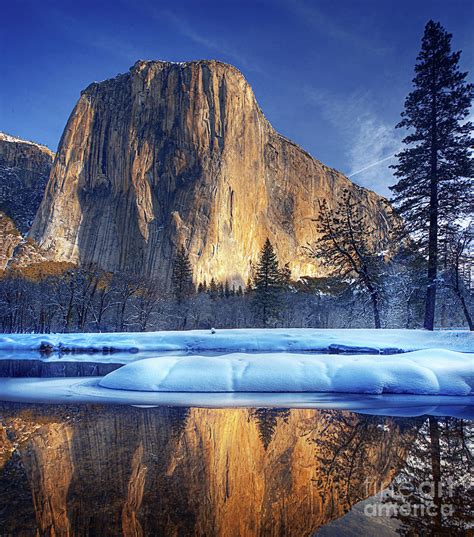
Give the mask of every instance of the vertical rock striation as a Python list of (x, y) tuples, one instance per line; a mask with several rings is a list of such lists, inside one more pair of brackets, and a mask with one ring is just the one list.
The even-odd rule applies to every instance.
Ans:
[(387, 228), (387, 210), (383, 198), (353, 184), (342, 174), (324, 165), (275, 131), (264, 116), (247, 81), (235, 67), (215, 61), (198, 61), (178, 64), (158, 61), (138, 61), (128, 73), (100, 83), (93, 83), (83, 92), (67, 123), (44, 198), (30, 234), (52, 259), (84, 263), (96, 263), (107, 270), (143, 273), (169, 282), (172, 258), (178, 245), (184, 245), (189, 251), (196, 283), (212, 277), (244, 284), (267, 236), (272, 240), (282, 263), (289, 262), (294, 276), (323, 274), (322, 269), (306, 259), (300, 247), (316, 238), (313, 219), (318, 210), (318, 200), (326, 199), (332, 208), (344, 189), (350, 189), (383, 237)]

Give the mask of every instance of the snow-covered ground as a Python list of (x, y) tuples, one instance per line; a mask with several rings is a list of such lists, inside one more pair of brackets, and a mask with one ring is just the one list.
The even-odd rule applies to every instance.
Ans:
[(185, 331), (169, 331), (137, 333), (51, 334), (8, 334), (0, 335), (0, 353), (37, 350), (42, 346), (49, 345), (55, 350), (97, 351), (108, 350), (131, 352), (157, 352), (168, 351), (203, 352), (207, 351), (224, 352), (334, 352), (355, 351), (373, 354), (411, 351), (424, 349), (441, 348), (454, 351), (474, 353), (474, 334), (468, 331), (434, 331), (391, 329), (376, 330), (372, 329), (234, 329), (232, 330), (216, 330), (214, 334), (209, 330)]
[[(474, 334), (467, 331), (441, 331), (346, 329), (244, 329), (141, 333), (66, 334), (28, 334), (0, 335), (0, 358), (21, 359), (115, 362), (126, 365), (99, 379), (94, 386), (94, 397), (108, 399), (128, 399), (124, 392), (136, 394), (154, 392), (151, 400), (167, 401), (156, 404), (171, 404), (175, 400), (196, 398), (200, 401), (222, 397), (215, 394), (232, 394), (242, 402), (242, 393), (281, 394), (299, 398), (301, 393), (384, 394), (414, 394), (428, 396), (460, 396), (473, 400), (474, 366)], [(3, 390), (28, 386), (36, 391), (38, 386), (45, 386), (43, 379), (9, 379), (0, 381), (0, 400), (7, 400)], [(59, 382), (77, 382), (77, 379), (54, 379)], [(148, 400), (146, 395), (139, 395), (138, 401)], [(48, 351), (39, 355), (38, 350)]]
[(241, 354), (237, 353), (220, 356), (169, 356), (139, 360), (128, 364), (106, 375), (100, 382), (100, 386), (107, 388), (138, 391), (181, 392), (321, 392), (375, 394), (389, 393), (394, 394), (453, 395), (467, 396), (472, 394), (474, 382), (474, 357), (468, 354), (438, 349), (431, 349), (386, 356), (370, 355), (292, 354), (288, 353), (262, 354)]
[(322, 393), (196, 393), (156, 392), (140, 392), (108, 389), (99, 387), (100, 377), (83, 379), (73, 378), (39, 379), (31, 378), (0, 379), (0, 391), (2, 401), (17, 402), (63, 404), (123, 404), (141, 407), (160, 406), (173, 406), (219, 408), (255, 408), (259, 407), (333, 409), (349, 410), (365, 414), (391, 416), (408, 416), (435, 415), (474, 419), (473, 397), (457, 396), (383, 395), (340, 394)]

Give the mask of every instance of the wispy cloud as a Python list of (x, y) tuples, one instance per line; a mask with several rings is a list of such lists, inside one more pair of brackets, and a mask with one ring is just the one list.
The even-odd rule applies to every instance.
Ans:
[(310, 27), (315, 31), (335, 40), (346, 42), (352, 47), (356, 47), (377, 55), (384, 54), (390, 50), (385, 43), (375, 43), (373, 38), (368, 37), (367, 28), (367, 16), (361, 19), (361, 23), (357, 28), (356, 23), (356, 18), (352, 20), (351, 25), (344, 24), (338, 16), (330, 16), (323, 12), (323, 10), (312, 3), (302, 0), (279, 0), (281, 6), (288, 9), (306, 25)]
[(393, 124), (386, 122), (374, 112), (369, 95), (362, 93), (356, 94), (344, 99), (339, 99), (325, 93), (306, 88), (305, 95), (308, 100), (319, 107), (321, 113), (326, 120), (332, 124), (339, 133), (342, 141), (341, 149), (346, 157), (347, 167), (345, 173), (359, 184), (386, 196), (390, 195), (389, 186), (395, 183), (393, 172), (389, 166), (395, 162), (395, 154), (400, 150), (402, 133), (396, 130)]
[(251, 71), (265, 76), (265, 71), (258, 63), (255, 59), (254, 54), (251, 60), (237, 47), (230, 40), (213, 37), (209, 37), (205, 32), (199, 30), (183, 16), (169, 9), (163, 10), (157, 10), (153, 4), (148, 3), (143, 5), (151, 17), (162, 22), (164, 17), (170, 22), (183, 37), (217, 55), (216, 59), (220, 59), (227, 58), (241, 68), (247, 71)]
[(402, 134), (394, 129), (393, 125), (386, 123), (370, 111), (366, 111), (356, 118), (355, 125), (355, 130), (348, 153), (349, 159), (349, 176), (359, 183), (384, 195), (390, 195), (389, 186), (395, 183), (394, 172), (388, 167), (395, 162), (395, 155), (400, 149)]
[(364, 166), (364, 167), (349, 174), (348, 173), (348, 177), (352, 177), (372, 168), (381, 164), (387, 161), (391, 160), (395, 157), (395, 153), (387, 157)]
[(165, 11), (164, 14), (175, 26), (182, 35), (197, 44), (205, 47), (211, 51), (219, 53), (231, 58), (246, 69), (260, 72), (261, 70), (255, 63), (254, 61), (250, 61), (234, 46), (230, 42), (219, 39), (213, 38), (212, 39), (201, 33), (186, 20), (181, 16), (179, 16), (170, 11)]

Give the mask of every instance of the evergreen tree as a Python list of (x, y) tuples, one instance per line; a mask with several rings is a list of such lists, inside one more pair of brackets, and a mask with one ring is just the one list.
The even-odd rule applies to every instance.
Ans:
[(473, 162), (470, 149), (473, 143), (471, 136), (473, 124), (465, 121), (468, 116), (474, 92), (474, 86), (466, 81), (467, 73), (460, 72), (458, 64), (461, 52), (451, 52), (451, 34), (447, 33), (438, 22), (429, 21), (426, 26), (415, 68), (414, 89), (407, 97), (401, 121), (396, 127), (412, 129), (403, 141), (406, 146), (398, 155), (398, 164), (394, 165), (395, 174), (399, 179), (397, 184), (391, 187), (394, 194), (393, 201), (407, 222), (407, 229), (418, 243), (428, 260), (424, 328), (432, 330), (434, 326), (439, 243), (446, 225), (472, 211), (473, 193), (471, 179), (473, 175)]
[(218, 287), (214, 278), (212, 276), (208, 290), (208, 292), (210, 296), (212, 299), (216, 299), (218, 295)]
[(173, 287), (174, 295), (178, 303), (180, 304), (194, 292), (193, 275), (191, 266), (188, 255), (183, 245), (182, 247), (178, 249), (173, 265), (172, 283)]
[(255, 278), (253, 284), (254, 293), (253, 304), (257, 316), (264, 326), (267, 326), (270, 320), (277, 318), (281, 308), (281, 296), (282, 280), (277, 257), (270, 241), (268, 237), (261, 252), (260, 258), (255, 271)]
[(219, 298), (224, 298), (225, 294), (224, 284), (221, 282), (220, 281), (217, 285), (218, 293)]
[(226, 281), (224, 285), (224, 294), (225, 298), (229, 298), (231, 296), (231, 292), (229, 283), (226, 279)]

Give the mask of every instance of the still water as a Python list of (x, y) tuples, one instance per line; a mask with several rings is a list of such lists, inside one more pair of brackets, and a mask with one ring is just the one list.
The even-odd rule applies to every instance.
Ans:
[(474, 439), (474, 422), (465, 419), (438, 416), (404, 417), (373, 416), (344, 410), (265, 408), (232, 408), (222, 409), (171, 407), (142, 408), (114, 405), (53, 405), (0, 403), (0, 536), (10, 536), (243, 536), (320, 536), (474, 535), (471, 514), (473, 503), (472, 450)]

